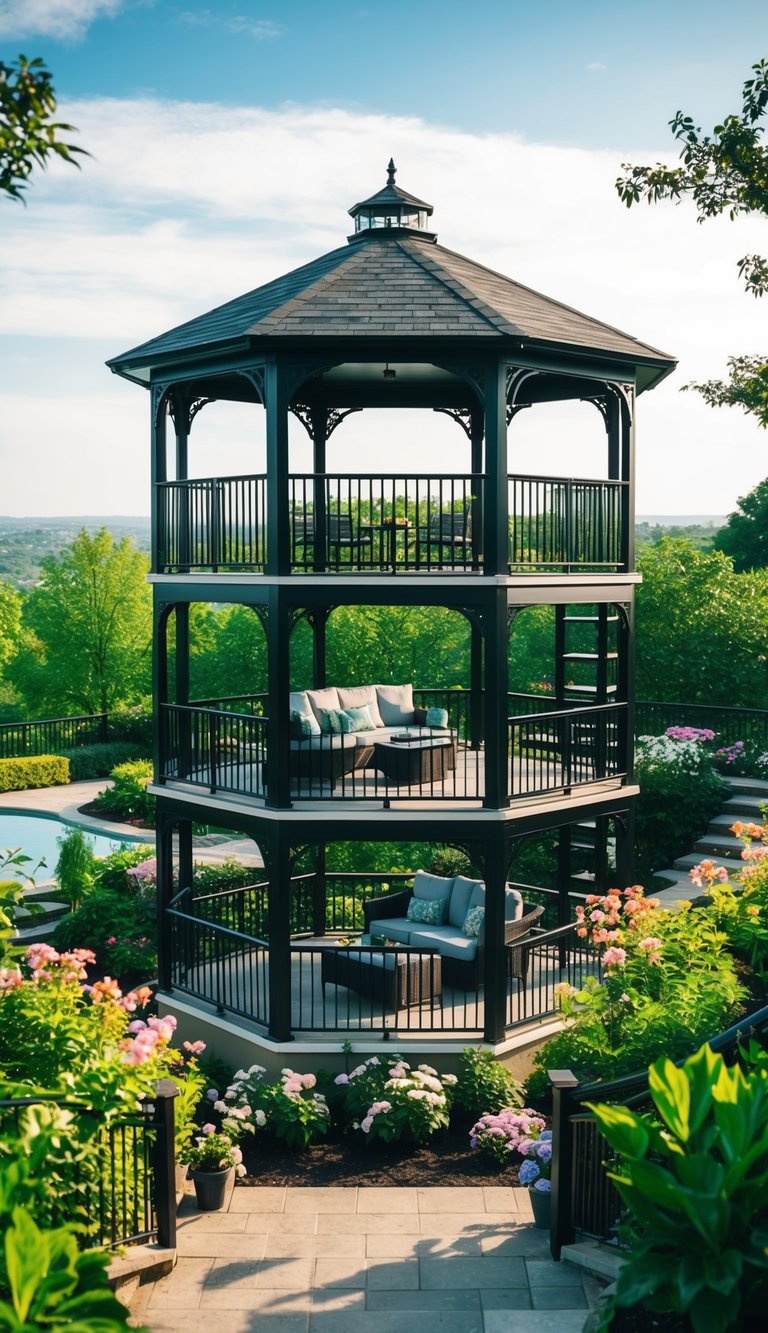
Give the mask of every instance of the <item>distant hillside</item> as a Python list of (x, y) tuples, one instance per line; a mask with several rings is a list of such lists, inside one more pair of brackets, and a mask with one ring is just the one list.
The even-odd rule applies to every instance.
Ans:
[(43, 557), (57, 554), (73, 541), (84, 527), (89, 533), (106, 526), (117, 540), (131, 536), (138, 549), (150, 551), (150, 521), (148, 517), (105, 516), (17, 517), (0, 515), (0, 578), (21, 589), (29, 589), (39, 580), (40, 563)]

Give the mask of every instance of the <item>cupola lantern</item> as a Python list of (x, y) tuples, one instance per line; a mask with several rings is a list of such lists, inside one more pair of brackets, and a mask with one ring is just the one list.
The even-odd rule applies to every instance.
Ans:
[(387, 181), (385, 186), (371, 197), (354, 205), (348, 212), (355, 222), (355, 234), (348, 239), (352, 242), (372, 233), (391, 232), (415, 234), (426, 240), (435, 241), (437, 235), (428, 229), (428, 220), (434, 211), (432, 205), (410, 194), (395, 184), (396, 166), (391, 157), (387, 169)]

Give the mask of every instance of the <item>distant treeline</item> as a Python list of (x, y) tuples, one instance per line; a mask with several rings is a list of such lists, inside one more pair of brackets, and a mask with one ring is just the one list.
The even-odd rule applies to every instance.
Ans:
[(138, 550), (148, 552), (150, 548), (150, 519), (146, 517), (17, 517), (0, 515), (0, 580), (4, 580), (20, 590), (29, 590), (39, 581), (41, 561), (46, 556), (59, 556), (64, 548), (71, 545), (83, 528), (92, 533), (105, 526), (118, 541), (125, 537), (131, 538)]

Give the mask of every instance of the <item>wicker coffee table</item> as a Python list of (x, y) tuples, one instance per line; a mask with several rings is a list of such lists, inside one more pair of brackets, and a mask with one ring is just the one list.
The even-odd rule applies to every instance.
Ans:
[(375, 1000), (380, 1000), (386, 1010), (396, 1010), (441, 1000), (441, 959), (439, 953), (411, 949), (406, 946), (396, 944), (385, 948), (376, 947), (324, 948), (321, 954), (321, 983), (324, 997), (327, 983), (345, 987)]
[(406, 742), (384, 741), (374, 743), (373, 765), (384, 774), (389, 783), (395, 786), (424, 786), (442, 782), (450, 771), (456, 768), (457, 747), (455, 739), (447, 735), (443, 737), (429, 737)]

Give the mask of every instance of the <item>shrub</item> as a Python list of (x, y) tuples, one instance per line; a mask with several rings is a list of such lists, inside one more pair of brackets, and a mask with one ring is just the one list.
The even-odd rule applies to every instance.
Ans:
[(722, 804), (728, 789), (713, 767), (712, 758), (701, 741), (660, 736), (639, 738), (636, 748), (635, 776), (640, 788), (636, 814), (635, 841), (637, 872), (641, 878), (671, 864), (678, 856), (687, 853)]
[(132, 742), (96, 743), (75, 749), (61, 751), (61, 756), (68, 760), (70, 768), (70, 780), (76, 782), (108, 776), (114, 767), (125, 762), (143, 757), (146, 753), (145, 748)]
[(154, 854), (151, 845), (141, 844), (129, 847), (121, 847), (102, 858), (97, 858), (94, 876), (95, 886), (118, 893), (122, 893), (136, 885), (127, 872), (132, 868), (141, 864)]
[(81, 906), (57, 923), (51, 939), (57, 949), (70, 950), (79, 945), (93, 952), (102, 967), (122, 980), (126, 974), (137, 974), (142, 980), (154, 976), (156, 971), (156, 916), (154, 903), (138, 894), (127, 894), (96, 886)]
[(154, 820), (155, 808), (155, 798), (147, 793), (146, 788), (153, 776), (152, 762), (144, 760), (135, 760), (115, 766), (110, 775), (114, 784), (96, 797), (96, 804), (103, 812), (116, 818), (138, 818), (150, 823)]
[(625, 1107), (591, 1106), (601, 1132), (619, 1158), (610, 1174), (628, 1210), (630, 1248), (618, 1276), (614, 1306), (687, 1316), (694, 1333), (716, 1333), (764, 1326), (768, 1265), (765, 1230), (765, 1199), (768, 1186), (768, 1068), (755, 1051), (752, 1068), (730, 1068), (705, 1045), (679, 1069), (668, 1058), (657, 1061), (649, 1070), (649, 1088), (656, 1115), (638, 1114)]
[(0, 760), (0, 792), (8, 792), (66, 784), (70, 781), (69, 761), (61, 756), (43, 755), (39, 756), (4, 759)]
[(110, 739), (116, 742), (129, 742), (138, 745), (146, 755), (151, 753), (153, 738), (153, 717), (151, 701), (130, 707), (118, 706), (110, 711), (108, 722)]
[(540, 1100), (548, 1095), (547, 1068), (569, 1068), (581, 1079), (609, 1079), (636, 1071), (663, 1054), (685, 1059), (704, 1040), (722, 1029), (743, 996), (732, 957), (714, 914), (707, 908), (693, 909), (683, 902), (678, 911), (664, 911), (643, 898), (641, 889), (633, 888), (620, 893), (615, 889), (603, 898), (589, 894), (578, 931), (602, 953), (603, 981), (591, 976), (580, 991), (563, 982), (554, 988), (568, 1026), (535, 1054), (533, 1071), (526, 1083), (528, 1100)]
[(546, 1130), (546, 1120), (530, 1109), (525, 1109), (517, 1113), (510, 1109), (504, 1109), (497, 1114), (483, 1115), (470, 1131), (470, 1147), (486, 1153), (501, 1167), (508, 1167), (512, 1153), (518, 1153), (529, 1162), (529, 1170), (521, 1166), (520, 1184), (531, 1184), (540, 1177), (547, 1180), (550, 1176), (551, 1149), (551, 1131)]
[(457, 1079), (452, 1075), (441, 1076), (429, 1066), (421, 1064), (415, 1072), (396, 1054), (382, 1061), (374, 1056), (347, 1074), (338, 1075), (334, 1082), (341, 1091), (341, 1101), (345, 1115), (353, 1130), (360, 1130), (369, 1142), (378, 1138), (387, 1143), (402, 1139), (409, 1139), (417, 1143), (424, 1142), (434, 1131), (448, 1127), (450, 1110)]
[(59, 855), (55, 869), (55, 873), (60, 890), (69, 903), (72, 909), (77, 909), (93, 885), (96, 860), (90, 842), (80, 828), (73, 828), (57, 840)]
[(264, 1081), (265, 1069), (255, 1064), (248, 1071), (238, 1071), (223, 1098), (216, 1101), (214, 1107), (222, 1116), (222, 1130), (233, 1138), (260, 1129), (265, 1129), (284, 1141), (290, 1147), (302, 1149), (327, 1130), (330, 1114), (324, 1095), (316, 1091), (316, 1076), (310, 1073), (300, 1074), (285, 1068), (278, 1081), (269, 1084)]
[(488, 1049), (465, 1048), (460, 1059), (459, 1075), (455, 1091), (455, 1100), (474, 1121), (486, 1113), (522, 1105), (522, 1087)]

